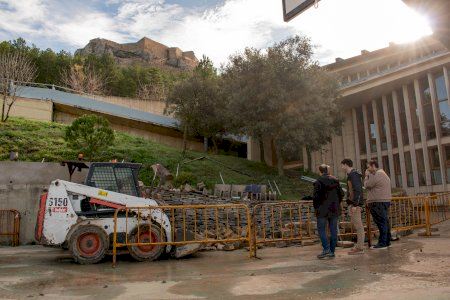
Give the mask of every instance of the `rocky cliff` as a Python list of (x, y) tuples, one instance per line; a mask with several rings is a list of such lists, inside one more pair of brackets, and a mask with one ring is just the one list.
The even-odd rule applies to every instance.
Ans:
[(105, 54), (111, 54), (119, 64), (125, 66), (137, 63), (142, 65), (159, 67), (166, 66), (179, 69), (192, 69), (199, 63), (193, 51), (183, 51), (177, 47), (169, 47), (145, 37), (135, 43), (129, 43), (121, 44), (105, 39), (98, 38), (91, 40), (84, 48), (76, 50), (75, 54), (87, 55), (90, 54), (100, 55)]

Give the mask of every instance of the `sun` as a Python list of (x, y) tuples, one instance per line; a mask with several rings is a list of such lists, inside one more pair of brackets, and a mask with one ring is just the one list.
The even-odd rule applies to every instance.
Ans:
[(385, 27), (383, 30), (391, 37), (392, 42), (400, 43), (404, 43), (414, 41), (424, 36), (429, 35), (433, 33), (431, 28), (426, 17), (423, 16), (407, 6), (401, 1), (399, 1), (396, 3), (393, 1), (390, 7), (393, 11), (396, 21), (393, 25), (392, 22), (389, 27)]

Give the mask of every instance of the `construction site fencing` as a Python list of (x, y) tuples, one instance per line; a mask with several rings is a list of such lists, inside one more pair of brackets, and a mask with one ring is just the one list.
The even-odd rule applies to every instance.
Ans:
[(17, 210), (9, 209), (0, 209), (0, 237), (3, 241), (5, 236), (12, 246), (19, 246), (20, 219), (20, 214)]
[[(113, 267), (116, 263), (117, 249), (121, 247), (131, 247), (136, 246), (140, 247), (157, 246), (180, 246), (192, 244), (201, 244), (205, 246), (221, 243), (224, 246), (236, 248), (248, 246), (250, 255), (253, 257), (251, 219), (250, 208), (244, 204), (225, 204), (223, 205), (174, 205), (139, 207), (135, 207), (117, 208), (114, 215), (113, 254)], [(159, 233), (159, 236), (166, 236), (163, 222), (156, 222), (155, 216), (162, 219), (164, 215), (167, 216), (170, 227), (171, 237), (159, 240), (152, 240), (152, 236), (149, 232), (146, 239), (141, 239), (140, 228), (156, 229)], [(118, 223), (121, 223), (122, 229), (118, 228)]]
[(282, 242), (299, 242), (313, 238), (315, 234), (316, 222), (313, 211), (314, 211), (312, 201), (291, 201), (289, 202), (281, 202), (259, 203), (253, 207), (253, 240), (255, 245), (262, 244)]

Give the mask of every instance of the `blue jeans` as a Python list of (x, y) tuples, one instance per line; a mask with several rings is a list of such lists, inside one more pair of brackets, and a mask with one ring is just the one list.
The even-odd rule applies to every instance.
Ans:
[[(317, 220), (317, 227), (319, 236), (322, 244), (324, 254), (325, 253), (334, 253), (335, 251), (336, 246), (337, 242), (337, 224), (338, 218), (337, 216), (335, 217), (318, 217)], [(327, 222), (329, 228), (330, 234), (329, 241), (328, 239), (326, 231)]]
[(374, 221), (377, 226), (379, 230), (379, 236), (378, 245), (383, 246), (389, 246), (391, 242), (391, 236), (389, 220), (388, 212), (389, 212), (390, 202), (374, 202), (369, 204), (369, 208)]

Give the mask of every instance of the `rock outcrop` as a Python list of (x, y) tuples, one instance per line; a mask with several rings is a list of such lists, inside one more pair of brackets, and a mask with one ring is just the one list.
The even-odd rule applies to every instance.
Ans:
[(167, 66), (173, 68), (190, 70), (197, 66), (198, 60), (193, 51), (183, 51), (177, 47), (169, 47), (145, 37), (135, 43), (129, 43), (121, 44), (105, 39), (98, 38), (90, 40), (90, 41), (84, 48), (76, 50), (75, 54), (87, 55), (90, 54), (100, 55), (105, 54), (111, 54), (120, 65), (126, 66), (136, 63), (147, 66), (154, 66), (158, 67)]

